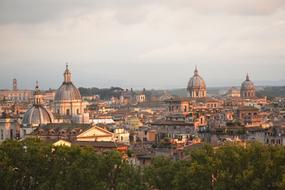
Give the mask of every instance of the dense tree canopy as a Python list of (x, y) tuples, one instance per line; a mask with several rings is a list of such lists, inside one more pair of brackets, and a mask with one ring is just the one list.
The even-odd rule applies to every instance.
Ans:
[(189, 160), (175, 161), (165, 157), (158, 157), (154, 159), (150, 165), (143, 168), (131, 165), (126, 161), (122, 161), (120, 154), (116, 152), (112, 152), (101, 154), (96, 153), (93, 149), (74, 147), (55, 147), (37, 140), (26, 140), (21, 142), (13, 141), (5, 141), (0, 146), (0, 185), (1, 189), (49, 189), (70, 190), (75, 189), (94, 190), (99, 189), (138, 190), (142, 189), (179, 190), (203, 190), (207, 189), (228, 190), (262, 190), (285, 189), (285, 148), (280, 146), (267, 146), (259, 144), (249, 144), (245, 146), (230, 144), (217, 148), (209, 146), (194, 150), (190, 154), (191, 158)]
[(109, 99), (113, 97), (115, 97), (119, 98), (123, 89), (118, 87), (105, 88), (101, 89), (93, 87), (94, 88), (86, 88), (80, 87), (79, 90), (82, 96), (90, 96), (99, 95), (101, 99)]

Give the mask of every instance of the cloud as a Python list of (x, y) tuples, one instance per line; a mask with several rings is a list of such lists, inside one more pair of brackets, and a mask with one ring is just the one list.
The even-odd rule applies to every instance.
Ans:
[[(0, 23), (4, 24), (15, 23), (32, 23), (45, 22), (51, 20), (57, 19), (61, 19), (67, 17), (77, 17), (83, 14), (89, 14), (93, 12), (98, 12), (107, 10), (112, 11), (118, 12), (118, 18), (124, 21), (133, 19), (133, 16), (140, 14), (133, 9), (139, 9), (143, 5), (143, 1), (119, 0), (106, 0), (102, 1), (98, 0), (41, 0), (27, 0), (23, 1), (19, 0), (0, 0)], [(132, 11), (133, 15), (128, 18), (124, 18), (123, 13), (127, 13)], [(144, 2), (148, 3), (148, 0)]]
[[(284, 0), (182, 0), (80, 0), (27, 0), (23, 1), (9, 0), (0, 0), (0, 63), (5, 69), (5, 73), (0, 71), (0, 81), (7, 81), (13, 74), (22, 76), (30, 79), (44, 68), (46, 72), (42, 74), (43, 80), (49, 81), (53, 78), (52, 84), (56, 81), (61, 81), (62, 69), (65, 62), (70, 62), (74, 72), (81, 70), (74, 77), (81, 84), (88, 83), (88, 85), (104, 83), (103, 78), (106, 77), (106, 81), (124, 81), (128, 84), (172, 86), (184, 86), (185, 82), (192, 75), (193, 65), (198, 64), (206, 74), (206, 78), (211, 79), (211, 85), (220, 81), (232, 81), (239, 77), (249, 70), (253, 73), (255, 67), (260, 80), (265, 76), (272, 79), (284, 79), (284, 68), (271, 65), (281, 65), (284, 59), (285, 43), (284, 35), (285, 31), (285, 21)], [(230, 73), (233, 65), (238, 65), (239, 69), (235, 76), (231, 72), (227, 77), (217, 71), (214, 75), (212, 71), (219, 65), (223, 68), (228, 64), (227, 71)], [(269, 74), (257, 67), (258, 63), (272, 70)], [(208, 68), (212, 72), (206, 72)], [(252, 66), (248, 69), (247, 64)], [(217, 80), (219, 76), (224, 77)]]
[(248, 15), (265, 15), (272, 14), (281, 9), (285, 9), (285, 1), (281, 0), (240, 0), (198, 0), (200, 1), (192, 0), (178, 0), (174, 1), (168, 0), (166, 4), (175, 9), (187, 8), (188, 9), (190, 8), (198, 12), (200, 12), (204, 14), (210, 14), (214, 13), (225, 14)]
[(237, 0), (198, 0), (175, 0), (177, 1), (169, 0), (138, 0), (136, 1), (130, 0), (54, 0), (0, 0), (0, 24), (33, 22), (34, 23), (67, 17), (76, 17), (84, 14), (88, 14), (94, 12), (107, 10), (116, 12), (117, 19), (123, 23), (127, 24), (141, 22), (148, 12), (147, 8), (157, 9), (155, 8), (165, 7), (169, 9), (188, 9), (199, 12), (202, 14), (220, 13), (225, 14), (252, 15), (264, 15), (271, 14), (285, 7), (285, 0)]

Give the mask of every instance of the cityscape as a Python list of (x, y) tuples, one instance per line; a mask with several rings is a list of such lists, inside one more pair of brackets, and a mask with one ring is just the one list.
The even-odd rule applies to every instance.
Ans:
[[(201, 3), (180, 1), (176, 3), (150, 2), (140, 3), (121, 1), (125, 5), (112, 1), (94, 3), (89, 1), (58, 4), (63, 13), (60, 17), (59, 10), (52, 10), (56, 4), (44, 3), (33, 4), (40, 11), (32, 11), (28, 14), (16, 9), (14, 5), (25, 7), (31, 3), (8, 2), (4, 1), (5, 8), (0, 8), (0, 32), (4, 34), (0, 39), (3, 45), (0, 50), (0, 107), (0, 189), (67, 190), (71, 189), (150, 190), (200, 190), (215, 189), (224, 190), (258, 189), (262, 190), (285, 189), (285, 110), (284, 43), (275, 40), (274, 35), (259, 38), (259, 43), (243, 36), (236, 35), (237, 41), (249, 40), (247, 45), (237, 43), (233, 48), (229, 39), (223, 41), (228, 35), (215, 39), (221, 34), (213, 27), (214, 34), (200, 40), (201, 44), (197, 42), (199, 33), (190, 33), (190, 37), (185, 39), (185, 48), (178, 45), (151, 51), (141, 56), (136, 55), (137, 50), (145, 51), (154, 39), (154, 46), (160, 44), (155, 38), (157, 34), (140, 22), (153, 22), (151, 27), (156, 27), (158, 32), (162, 29), (172, 30), (171, 24), (176, 23), (178, 32), (173, 36), (184, 36), (183, 31), (189, 32), (187, 27), (181, 29), (177, 17), (190, 15), (199, 18), (203, 25), (213, 18), (218, 19), (220, 23), (215, 25), (225, 29), (229, 19), (218, 14), (225, 15), (237, 20), (242, 29), (242, 34), (252, 36), (251, 30), (246, 30), (245, 17), (251, 17), (252, 26), (259, 26), (259, 16), (277, 21), (273, 32), (277, 37), (284, 36), (285, 4), (281, 1), (267, 2), (260, 0), (247, 4), (245, 0), (240, 3), (219, 1), (215, 5), (206, 0)], [(99, 57), (93, 60), (92, 44), (82, 45), (79, 40), (96, 42), (86, 38), (89, 34), (86, 30), (92, 29), (93, 18), (98, 28), (98, 42), (102, 47)], [(101, 38), (109, 32), (115, 31), (122, 35), (123, 29), (115, 23), (107, 24), (109, 17), (115, 17), (127, 27), (132, 27), (133, 36), (127, 37)], [(63, 28), (80, 35), (80, 39), (74, 38), (74, 47), (63, 51), (66, 47), (62, 41), (70, 45), (70, 38), (65, 35), (65, 31), (58, 36), (55, 31), (62, 32)], [(171, 20), (169, 29), (157, 24), (162, 15)], [(143, 38), (141, 31), (148, 37), (144, 40), (132, 41), (133, 48), (128, 45), (135, 35)], [(27, 30), (19, 37), (17, 32), (9, 33), (10, 29), (18, 29), (25, 26)], [(63, 61), (57, 64), (52, 63), (62, 59), (68, 53), (72, 58), (70, 62)], [(212, 40), (219, 40), (221, 47), (210, 49)], [(49, 24), (57, 22), (57, 28), (50, 33)], [(44, 29), (47, 35), (43, 38), (35, 31)], [(266, 54), (260, 46), (269, 43)], [(44, 42), (39, 46), (31, 48), (38, 40)], [(204, 40), (209, 41), (209, 48), (203, 48)], [(139, 62), (133, 67), (126, 59)], [(230, 57), (231, 63), (219, 63), (215, 66), (217, 60), (228, 62)], [(106, 31), (101, 30), (102, 25), (110, 28)], [(229, 29), (229, 33), (235, 33), (237, 28)], [(193, 47), (186, 44), (188, 40), (194, 43)], [(73, 31), (70, 27), (70, 21), (72, 26), (79, 27)], [(46, 53), (46, 48), (52, 44), (52, 48)], [(101, 44), (103, 39), (107, 40), (105, 46)], [(106, 47), (110, 48), (110, 52), (104, 53)], [(201, 27), (197, 21), (192, 25)], [(261, 31), (267, 33), (266, 25)], [(62, 22), (63, 18), (67, 19), (68, 24)], [(52, 38), (58, 40), (58, 44), (53, 42)], [(120, 45), (122, 39), (126, 47)], [(188, 58), (190, 63), (184, 68)], [(84, 22), (90, 22), (87, 28)], [(118, 52), (114, 52), (114, 47), (118, 48)], [(8, 53), (15, 50), (15, 55)], [(10, 37), (11, 44), (6, 42)], [(176, 64), (180, 59), (182, 64)], [(117, 61), (118, 66), (112, 65)], [(32, 61), (39, 61), (38, 65)], [(29, 36), (32, 30), (33, 37)], [(236, 49), (235, 53), (229, 51)]]

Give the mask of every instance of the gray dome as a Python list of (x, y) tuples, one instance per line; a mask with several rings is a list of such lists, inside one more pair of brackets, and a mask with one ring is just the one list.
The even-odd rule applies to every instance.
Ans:
[(196, 89), (194, 88), (199, 89), (205, 89), (206, 87), (205, 83), (202, 77), (198, 75), (196, 76), (194, 76), (189, 80), (188, 85), (188, 89)]
[(42, 124), (52, 123), (53, 117), (52, 115), (47, 109), (40, 105), (33, 105), (32, 107), (28, 109), (28, 110), (24, 115), (22, 122), (23, 126), (38, 126)]
[(242, 83), (241, 87), (241, 91), (251, 90), (255, 90), (255, 87), (252, 81), (248, 79), (250, 78), (249, 77), (247, 74), (246, 80)]
[(55, 99), (55, 101), (64, 101), (77, 100), (81, 100), (81, 96), (79, 90), (74, 86), (72, 82), (67, 82), (69, 83), (64, 82), (56, 92)]
[(206, 89), (205, 81), (204, 80), (198, 73), (197, 67), (196, 69), (195, 67), (194, 76), (189, 80), (187, 88), (188, 90), (195, 89)]
[(57, 91), (55, 97), (55, 101), (68, 101), (77, 100), (81, 100), (81, 96), (79, 91), (73, 84), (71, 80), (71, 73), (68, 68), (68, 65), (66, 65), (66, 69), (64, 73), (64, 81), (63, 83)]

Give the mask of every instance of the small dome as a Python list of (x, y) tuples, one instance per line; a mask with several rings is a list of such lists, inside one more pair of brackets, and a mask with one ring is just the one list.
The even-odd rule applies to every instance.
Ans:
[(22, 122), (22, 124), (24, 127), (31, 126), (38, 126), (42, 124), (52, 123), (53, 119), (53, 115), (44, 107), (42, 105), (42, 97), (41, 93), (39, 89), (38, 83), (37, 81), (36, 87), (34, 93), (34, 103), (32, 107), (28, 109), (24, 115)]
[(22, 122), (23, 126), (38, 126), (42, 124), (52, 123), (53, 117), (52, 115), (47, 109), (40, 105), (33, 105), (24, 115)]
[(66, 69), (64, 73), (64, 81), (63, 83), (57, 91), (55, 97), (55, 101), (68, 101), (77, 100), (81, 100), (81, 96), (79, 91), (73, 84), (71, 80), (71, 73), (68, 68), (68, 65), (66, 65)]
[(189, 80), (187, 88), (189, 92), (192, 89), (206, 89), (205, 81), (204, 80), (198, 73), (198, 71), (196, 67), (195, 69), (194, 76)]
[(255, 87), (253, 82), (249, 80), (249, 76), (247, 74), (246, 79), (242, 84), (241, 87), (241, 91), (254, 90), (255, 90)]
[(63, 83), (60, 87), (56, 92), (55, 99), (55, 101), (62, 101), (69, 100), (67, 101), (74, 100), (81, 100), (81, 96), (79, 90), (73, 85), (74, 84), (70, 82), (68, 83)]

